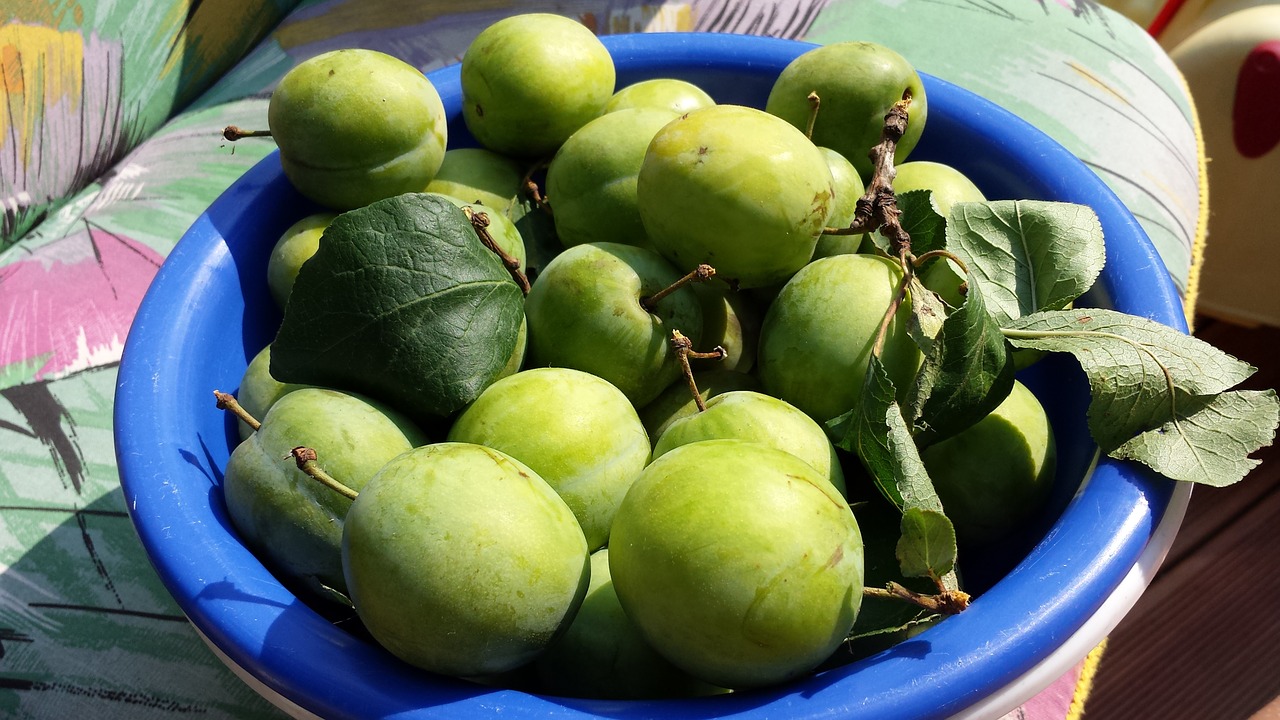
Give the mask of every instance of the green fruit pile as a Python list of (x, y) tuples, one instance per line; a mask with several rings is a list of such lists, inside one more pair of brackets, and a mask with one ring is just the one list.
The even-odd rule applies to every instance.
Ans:
[[(781, 74), (764, 109), (722, 104), (684, 80), (657, 78), (619, 89), (609, 52), (586, 27), (561, 16), (531, 13), (496, 22), (477, 37), (461, 61), (462, 116), (478, 147), (446, 148), (444, 111), (434, 90), (418, 70), (374, 51), (348, 49), (306, 61), (285, 77), (271, 102), (270, 123), (288, 179), (328, 212), (302, 219), (279, 239), (264, 279), (284, 316), (278, 337), (248, 366), (238, 396), (246, 412), (224, 485), (228, 512), (240, 537), (284, 582), (316, 605), (348, 604), (372, 637), (393, 654), (426, 671), (556, 694), (624, 699), (712, 694), (779, 684), (816, 670), (852, 636), (864, 598), (864, 546), (899, 543), (899, 536), (864, 537), (850, 499), (875, 490), (858, 456), (839, 443), (838, 420), (858, 409), (873, 364), (904, 394), (927, 361), (907, 316), (926, 286), (912, 285), (891, 322), (884, 321), (904, 282), (904, 267), (868, 238), (831, 233), (854, 223), (857, 201), (877, 177), (869, 158), (892, 107), (910, 97), (908, 131), (897, 144), (895, 161), (904, 161), (924, 127), (928, 99), (913, 68), (889, 48), (856, 42), (813, 49)], [(1042, 505), (1053, 470), (1053, 436), (1037, 399), (1020, 386), (989, 418), (933, 448), (923, 460), (946, 481), (937, 490), (961, 538), (995, 541)], [(958, 172), (922, 164), (906, 175), (941, 202), (982, 199)]]

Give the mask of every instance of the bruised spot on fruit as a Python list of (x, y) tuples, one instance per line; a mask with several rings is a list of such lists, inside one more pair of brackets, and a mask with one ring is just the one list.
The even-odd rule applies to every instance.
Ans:
[(844, 548), (843, 544), (838, 544), (828, 561), (826, 565), (828, 569), (836, 567), (843, 560), (844, 552)]
[(332, 77), (336, 74), (335, 70), (331, 68), (328, 72), (328, 77)]
[(815, 193), (811, 207), (810, 215), (819, 217), (825, 220), (830, 211), (830, 205), (832, 198), (832, 193), (828, 191), (822, 191)]
[(475, 112), (478, 117), (484, 117), (484, 112), (483, 107), (478, 103), (474, 105)]

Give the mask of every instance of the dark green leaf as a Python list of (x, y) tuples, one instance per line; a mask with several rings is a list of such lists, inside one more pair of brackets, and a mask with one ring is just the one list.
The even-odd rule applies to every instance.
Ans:
[(931, 251), (944, 249), (946, 245), (946, 219), (939, 211), (933, 199), (933, 193), (928, 190), (913, 190), (895, 195), (901, 215), (898, 221), (911, 238), (912, 254), (919, 256)]
[(870, 359), (860, 401), (853, 409), (829, 423), (832, 435), (836, 438), (836, 445), (857, 455), (882, 493), (899, 508), (913, 507), (941, 511), (942, 507), (922, 462), (918, 451), (895, 397), (895, 388), (882, 362), (874, 354)]
[(1092, 285), (1102, 270), (1105, 260), (1105, 250), (1101, 226), (1093, 210), (1086, 206), (1066, 203), (1022, 200), (1016, 201), (967, 202), (953, 204), (947, 218), (945, 246), (965, 263), (983, 286), (989, 309), (1000, 324), (1038, 311), (1064, 309)]
[[(970, 272), (967, 278), (971, 289), (962, 305), (948, 313), (934, 342), (921, 348), (926, 357), (907, 401), (907, 416), (913, 425), (915, 438), (921, 446), (955, 434), (982, 419), (1006, 397), (1013, 386), (1014, 366), (1008, 343), (995, 320), (987, 311), (981, 287)], [(913, 309), (920, 292), (913, 295)]]
[(318, 251), (300, 270), (271, 352), (271, 374), (282, 381), (337, 387), (365, 393), (418, 418), (443, 418), (472, 400), (495, 379), (513, 353), (523, 313), (523, 296), (496, 255), (483, 245), (464, 213), (443, 197), (416, 193), (391, 198), (339, 215), (324, 233)]
[[(899, 223), (911, 239), (912, 253), (917, 256), (929, 251), (944, 248), (946, 241), (946, 220), (939, 212), (933, 200), (931, 191), (920, 189), (895, 194), (895, 201), (900, 212)], [(888, 239), (877, 230), (866, 235), (876, 247), (892, 257), (896, 256)]]
[(1220, 487), (1236, 483), (1260, 463), (1247, 456), (1273, 442), (1280, 419), (1280, 407), (1274, 390), (1261, 391), (1235, 391), (1179, 402), (1176, 417), (1158, 428), (1143, 433), (1123, 444), (1111, 453), (1112, 457), (1142, 462), (1168, 478)]
[(901, 536), (896, 547), (896, 556), (903, 574), (908, 577), (921, 577), (940, 578), (951, 572), (955, 564), (957, 553), (955, 530), (950, 520), (941, 512), (909, 507), (904, 513), (901, 522)]
[(1219, 394), (1239, 384), (1255, 371), (1252, 367), (1194, 337), (1154, 321), (1106, 309), (1077, 309), (1036, 313), (1005, 325), (1004, 334), (1015, 347), (1072, 353), (1087, 375), (1091, 393), (1088, 420), (1091, 434), (1104, 453), (1110, 453), (1137, 434), (1160, 427), (1177, 416), (1177, 406), (1198, 397)]

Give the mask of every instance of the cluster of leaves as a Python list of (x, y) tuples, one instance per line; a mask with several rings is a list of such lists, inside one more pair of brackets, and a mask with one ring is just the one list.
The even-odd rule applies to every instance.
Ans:
[[(897, 389), (873, 353), (859, 406), (829, 424), (839, 446), (857, 454), (884, 495), (904, 512), (897, 556), (904, 576), (936, 578), (941, 591), (955, 588), (955, 536), (920, 457), (919, 449), (968, 427), (996, 407), (1012, 388), (1014, 348), (1071, 353), (1085, 374), (1091, 391), (1087, 422), (1092, 436), (1104, 456), (1141, 462), (1173, 480), (1220, 486), (1240, 481), (1258, 462), (1248, 456), (1273, 440), (1280, 417), (1276, 391), (1234, 391), (1255, 369), (1191, 335), (1152, 320), (1106, 309), (1073, 307), (1073, 303), (1096, 282), (1105, 261), (1103, 231), (1093, 210), (1082, 205), (1035, 201), (957, 202), (943, 218), (927, 191), (912, 191), (897, 196), (901, 227), (910, 234), (909, 248), (872, 235), (880, 251), (902, 260), (905, 276), (902, 290), (911, 297), (912, 334), (926, 358), (912, 388)], [(916, 264), (941, 261), (942, 255), (962, 263), (966, 290), (959, 307), (949, 306), (919, 282)]]

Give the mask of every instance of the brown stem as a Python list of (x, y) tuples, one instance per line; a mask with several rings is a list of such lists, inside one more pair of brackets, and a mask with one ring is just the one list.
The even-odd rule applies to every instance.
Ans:
[(244, 130), (234, 125), (227, 125), (223, 131), (223, 136), (226, 140), (234, 142), (241, 139), (253, 137), (272, 137), (271, 130)]
[(699, 265), (692, 271), (665, 288), (652, 295), (640, 299), (641, 306), (647, 311), (651, 313), (655, 312), (656, 304), (664, 298), (690, 282), (704, 282), (715, 275), (715, 269), (706, 263)]
[(290, 453), (299, 469), (325, 486), (352, 500), (356, 499), (358, 492), (335, 479), (317, 465), (317, 454), (314, 449), (303, 446), (292, 448)]
[(500, 247), (488, 231), (490, 220), (487, 213), (479, 212), (468, 206), (463, 208), (464, 213), (473, 226), (482, 242), (488, 249), (497, 254), (513, 279), (520, 288), (523, 294), (527, 296), (531, 287), (526, 275), (520, 270), (520, 261)]
[(808, 94), (807, 99), (809, 101), (811, 109), (806, 129), (806, 138), (812, 139), (813, 133), (821, 103), (820, 97), (815, 90)]
[(905, 132), (908, 122), (911, 97), (910, 92), (905, 92), (902, 99), (893, 105), (886, 115), (880, 141), (868, 152), (873, 168), (872, 176), (862, 197), (857, 201), (854, 219), (847, 228), (824, 228), (824, 234), (841, 235), (861, 234), (879, 229), (890, 239), (895, 249), (903, 244), (909, 247), (910, 237), (900, 225), (898, 208), (892, 184), (896, 174), (894, 159), (897, 145)]
[(256, 432), (261, 426), (261, 423), (239, 404), (236, 398), (230, 394), (224, 393), (218, 390), (213, 391), (218, 409), (229, 411), (236, 415), (238, 419), (244, 422)]
[(551, 206), (547, 203), (547, 199), (542, 195), (541, 190), (537, 184), (532, 178), (537, 171), (548, 166), (549, 161), (539, 161), (530, 166), (523, 177), (520, 185), (523, 190), (539, 209), (542, 209), (550, 214), (552, 210)]
[(971, 597), (965, 592), (958, 590), (944, 590), (935, 596), (915, 592), (895, 582), (891, 582), (884, 588), (867, 587), (863, 589), (864, 596), (883, 599), (890, 599), (904, 601), (933, 612), (945, 615), (955, 615), (967, 608)]
[(709, 352), (700, 352), (692, 350), (692, 342), (677, 329), (673, 329), (670, 343), (677, 359), (678, 364), (700, 412), (706, 411), (706, 405), (696, 384), (690, 364), (690, 359), (720, 359), (726, 356), (727, 352), (723, 347), (719, 346)]

